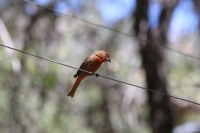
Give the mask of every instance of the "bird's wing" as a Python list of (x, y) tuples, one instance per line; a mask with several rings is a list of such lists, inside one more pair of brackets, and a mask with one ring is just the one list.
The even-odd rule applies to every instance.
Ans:
[[(86, 70), (84, 69), (91, 65), (93, 61), (92, 61), (90, 57), (87, 57), (83, 62), (79, 68), (80, 69)], [(83, 71), (78, 70), (76, 74), (74, 76), (75, 78)]]

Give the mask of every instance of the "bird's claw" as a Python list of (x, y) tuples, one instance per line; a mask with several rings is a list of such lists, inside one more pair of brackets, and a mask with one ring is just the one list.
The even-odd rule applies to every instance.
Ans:
[(99, 74), (98, 73), (94, 74), (97, 76), (95, 77), (99, 77)]

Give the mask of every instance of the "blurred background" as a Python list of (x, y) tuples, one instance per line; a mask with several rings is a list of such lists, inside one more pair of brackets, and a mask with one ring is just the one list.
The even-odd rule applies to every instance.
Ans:
[[(200, 103), (200, 44), (199, 32), (200, 28), (200, 0), (29, 0), (25, 1), (21, 0), (0, 0), (0, 43), (15, 48), (43, 57), (76, 67), (79, 67), (82, 61), (89, 55), (98, 50), (105, 50), (109, 52), (111, 57), (112, 63), (104, 63), (97, 72), (102, 75), (113, 78), (158, 91)], [(0, 132), (5, 133), (121, 133), (200, 133), (200, 106), (183, 101), (170, 98), (158, 93), (154, 93), (134, 87), (126, 85), (99, 77), (91, 76), (85, 79), (80, 85), (76, 93), (74, 99), (66, 96), (75, 81), (73, 76), (76, 72), (76, 70), (30, 56), (0, 46)], [(195, 56), (193, 58), (183, 55), (183, 54)], [(176, 51), (183, 53), (179, 55)]]

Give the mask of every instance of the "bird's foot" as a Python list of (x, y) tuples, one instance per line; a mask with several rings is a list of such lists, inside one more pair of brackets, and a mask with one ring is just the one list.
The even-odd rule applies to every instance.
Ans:
[(97, 76), (95, 77), (99, 77), (99, 74), (98, 73), (94, 74)]

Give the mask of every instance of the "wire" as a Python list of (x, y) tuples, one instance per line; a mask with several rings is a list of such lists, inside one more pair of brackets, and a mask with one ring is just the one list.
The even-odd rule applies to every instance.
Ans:
[(28, 53), (14, 48), (1, 44), (0, 45), (1, 46), (14, 50), (28, 55), (42, 59), (47, 61), (62, 65), (68, 67), (78, 70), (91, 74), (92, 73), (85, 70), (76, 68), (62, 63), (54, 61), (55, 60), (52, 60), (42, 57)]
[(31, 56), (45, 60), (51, 62), (61, 65), (74, 69), (82, 71), (87, 73), (91, 75), (96, 75), (96, 77), (100, 77), (114, 81), (124, 84), (138, 88), (142, 89), (156, 93), (158, 93), (172, 98), (188, 102), (193, 104), (200, 105), (200, 103), (195, 102), (185, 99), (174, 96), (161, 92), (150, 89), (136, 85), (130, 83), (115, 79), (101, 75), (97, 73), (94, 73), (81, 69), (68, 65), (52, 60), (39, 56), (32, 54), (29, 53), (21, 50), (17, 49), (1, 44), (0, 45), (0, 46), (14, 50), (28, 55)]
[[(89, 21), (78, 18), (77, 17), (68, 15), (64, 13), (60, 12), (56, 10), (54, 10), (50, 8), (36, 3), (29, 0), (22, 0), (25, 2), (36, 5), (37, 6), (44, 8), (57, 13), (65, 16), (71, 18), (78, 20), (91, 25), (105, 29), (112, 31), (125, 36), (128, 37), (134, 37), (138, 38), (137, 37), (136, 35), (132, 35), (128, 34), (122, 32), (108, 27), (101, 25), (93, 23)], [(189, 57), (200, 61), (200, 57), (188, 54), (183, 53), (172, 48), (158, 44), (156, 44), (148, 40), (139, 39), (139, 38), (137, 39), (142, 42), (147, 42), (151, 44), (152, 45), (153, 45), (164, 48), (167, 50), (177, 53), (181, 55)]]

